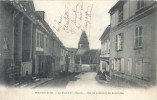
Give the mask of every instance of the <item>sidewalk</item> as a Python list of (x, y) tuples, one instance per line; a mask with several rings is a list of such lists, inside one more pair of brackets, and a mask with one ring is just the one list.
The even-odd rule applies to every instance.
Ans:
[(141, 87), (146, 88), (152, 85), (147, 81), (143, 80), (139, 78), (139, 79), (135, 77), (131, 76), (133, 77), (128, 76), (128, 75), (114, 74), (112, 78), (116, 79), (117, 78), (122, 79), (120, 80), (127, 81), (129, 83), (133, 84), (137, 84), (135, 85)]
[(22, 88), (35, 88), (49, 81), (58, 79), (67, 77), (68, 76), (75, 74), (78, 74), (76, 73), (61, 73), (57, 75), (52, 78), (38, 78), (41, 80), (37, 82), (32, 82), (24, 83), (21, 85), (17, 85), (17, 87)]
[(99, 83), (105, 86), (112, 87), (126, 88), (141, 88), (141, 86), (138, 86), (140, 85), (135, 83), (120, 77), (110, 77), (112, 78), (106, 81), (99, 79), (99, 78), (98, 74), (95, 78), (97, 81)]
[(23, 84), (20, 86), (18, 87), (23, 88), (27, 87), (30, 88), (34, 88), (47, 82), (53, 80), (53, 78), (40, 78), (40, 81), (36, 82), (31, 82), (24, 84)]

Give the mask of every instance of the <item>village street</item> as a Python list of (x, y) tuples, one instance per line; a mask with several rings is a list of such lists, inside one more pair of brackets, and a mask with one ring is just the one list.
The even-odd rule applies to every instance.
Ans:
[(49, 88), (47, 87), (54, 88), (79, 88), (77, 87), (82, 88), (80, 87), (85, 88), (83, 87), (87, 88), (91, 88), (95, 87), (99, 88), (114, 87), (112, 88), (117, 87), (121, 87), (126, 88), (137, 87), (137, 85), (120, 79), (114, 79), (116, 78), (109, 80), (111, 81), (106, 82), (108, 81), (101, 80), (99, 79), (96, 72), (84, 72), (80, 73), (76, 73), (74, 75), (74, 73), (69, 75), (65, 77), (60, 78), (53, 80), (51, 80), (40, 85), (34, 88)]
[(91, 84), (89, 85), (100, 85), (95, 79), (97, 73), (95, 72), (86, 72), (82, 73), (77, 73), (69, 75), (65, 77), (54, 80), (49, 81), (43, 84), (36, 88), (50, 87), (57, 88), (61, 88), (72, 87), (70, 86), (74, 87), (77, 86), (75, 87), (80, 86), (87, 85)]

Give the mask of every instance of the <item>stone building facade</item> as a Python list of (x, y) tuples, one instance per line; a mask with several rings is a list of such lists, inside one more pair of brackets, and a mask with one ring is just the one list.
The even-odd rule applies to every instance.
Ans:
[(23, 77), (33, 77), (31, 76), (47, 77), (51, 75), (56, 71), (60, 70), (60, 64), (61, 48), (59, 47), (63, 46), (62, 42), (61, 42), (47, 23), (44, 19), (44, 14), (46, 14), (42, 11), (35, 11), (33, 1), (0, 1), (0, 39), (0, 83), (5, 84), (6, 82), (9, 83), (12, 81), (16, 82), (20, 81)]
[(109, 36), (110, 28), (110, 24), (105, 30), (100, 38), (101, 42), (101, 47), (100, 62), (100, 71), (102, 72), (106, 71), (109, 72), (110, 71), (109, 68), (110, 70), (109, 65), (110, 49), (110, 40)]
[(135, 1), (127, 0), (125, 1), (119, 0), (110, 10), (109, 12), (111, 17), (111, 27), (109, 35), (110, 39), (110, 69), (113, 75), (119, 76), (129, 80), (131, 80), (140, 84), (146, 85), (149, 84), (155, 84), (156, 82), (156, 55), (157, 57), (156, 50), (156, 34), (157, 30), (156, 23), (157, 22), (156, 17), (156, 1), (152, 0), (139, 0)]

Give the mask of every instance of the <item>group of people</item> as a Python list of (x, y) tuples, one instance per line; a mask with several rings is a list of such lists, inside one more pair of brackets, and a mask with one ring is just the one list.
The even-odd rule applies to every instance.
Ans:
[(102, 71), (104, 72), (98, 71), (98, 74), (100, 79), (105, 81), (109, 81), (110, 79), (110, 73), (107, 71)]

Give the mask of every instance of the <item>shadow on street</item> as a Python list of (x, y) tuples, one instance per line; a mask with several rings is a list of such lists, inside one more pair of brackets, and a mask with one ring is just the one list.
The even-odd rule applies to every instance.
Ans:
[(52, 80), (40, 85), (37, 87), (35, 88), (42, 88), (46, 87), (47, 89), (47, 87), (60, 88), (65, 88), (68, 84), (70, 81), (78, 81), (76, 80), (81, 79), (76, 77), (76, 76), (81, 73), (73, 73), (63, 74), (65, 73), (62, 74), (57, 78), (53, 80)]
[(142, 87), (137, 84), (133, 82), (126, 80), (122, 78), (116, 77), (112, 77), (110, 81), (105, 81), (100, 79), (98, 75), (96, 75), (95, 78), (96, 81), (101, 84), (108, 87), (122, 88), (140, 88)]

